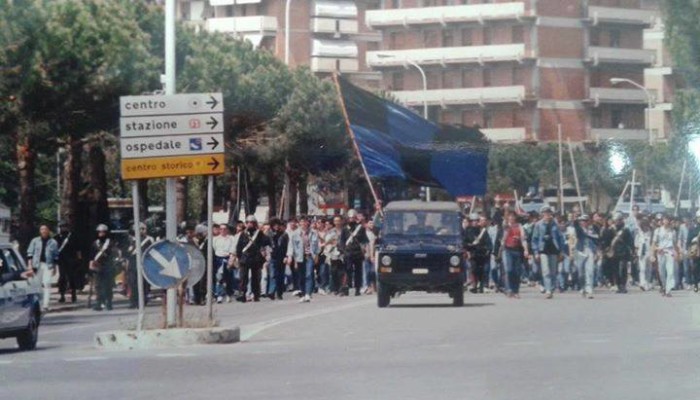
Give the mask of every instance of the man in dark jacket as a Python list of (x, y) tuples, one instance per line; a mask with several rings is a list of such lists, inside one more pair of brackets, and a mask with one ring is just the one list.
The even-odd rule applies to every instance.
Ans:
[(77, 301), (76, 295), (76, 291), (83, 288), (78, 288), (80, 269), (80, 261), (82, 257), (78, 241), (74, 234), (70, 231), (67, 222), (61, 222), (59, 225), (59, 234), (53, 238), (57, 242), (58, 248), (58, 257), (57, 261), (59, 270), (58, 288), (60, 296), (59, 303), (66, 303), (65, 294), (70, 287), (71, 299), (72, 304)]
[(484, 286), (488, 284), (487, 266), (490, 261), (490, 257), (493, 249), (492, 242), (488, 233), (489, 222), (487, 217), (484, 216), (478, 217), (478, 224), (470, 226), (465, 234), (464, 247), (467, 252), (471, 262), (472, 276), (472, 287), (470, 291), (473, 293), (484, 293)]
[(620, 214), (616, 214), (614, 220), (613, 231), (608, 235), (612, 237), (605, 250), (605, 255), (608, 259), (615, 283), (617, 286), (617, 293), (628, 293), (626, 288), (628, 272), (628, 265), (632, 260), (634, 253), (634, 242), (633, 237), (629, 229), (625, 225), (624, 217)]
[[(364, 256), (364, 248), (369, 242), (365, 229), (361, 224), (360, 217), (355, 210), (348, 211), (348, 222), (342, 232), (340, 240), (338, 244), (338, 248), (345, 257), (346, 270), (348, 277), (348, 284), (352, 278), (352, 283), (355, 290), (355, 296), (360, 296), (361, 292)], [(341, 295), (349, 295), (349, 289), (347, 285), (341, 289)]]
[(286, 225), (280, 220), (276, 218), (270, 221), (270, 240), (272, 249), (268, 276), (268, 297), (272, 300), (278, 299), (282, 300), (285, 289), (285, 272), (286, 258), (289, 241), (289, 236), (286, 232)]
[(96, 311), (102, 311), (103, 305), (107, 311), (112, 310), (113, 289), (115, 268), (114, 261), (116, 254), (116, 244), (109, 236), (109, 229), (104, 223), (97, 226), (97, 239), (93, 242), (91, 250), (90, 266), (90, 270), (95, 273), (96, 299), (96, 303), (93, 309)]
[(242, 232), (236, 248), (236, 254), (239, 260), (240, 268), (240, 289), (242, 293), (236, 300), (245, 303), (247, 300), (246, 294), (249, 280), (250, 279), (254, 302), (258, 302), (261, 294), (261, 289), (260, 285), (262, 276), (262, 269), (265, 259), (262, 253), (264, 248), (271, 245), (269, 238), (262, 233), (258, 226), (255, 216), (250, 215), (246, 219), (246, 229)]

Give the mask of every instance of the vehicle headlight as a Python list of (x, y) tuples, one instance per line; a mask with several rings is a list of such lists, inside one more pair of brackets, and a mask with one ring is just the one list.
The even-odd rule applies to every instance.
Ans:
[(391, 256), (385, 255), (381, 258), (381, 264), (385, 266), (390, 266), (392, 262)]
[(455, 267), (459, 266), (461, 262), (461, 258), (459, 256), (455, 255), (450, 258), (450, 264)]

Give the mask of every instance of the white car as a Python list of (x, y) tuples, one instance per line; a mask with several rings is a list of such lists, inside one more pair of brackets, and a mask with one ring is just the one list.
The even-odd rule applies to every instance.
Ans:
[(41, 290), (38, 278), (24, 279), (19, 275), (27, 269), (24, 262), (12, 245), (0, 243), (0, 339), (15, 337), (21, 350), (32, 350), (36, 348), (39, 326), (41, 318), (41, 309), (40, 305), (41, 295)]

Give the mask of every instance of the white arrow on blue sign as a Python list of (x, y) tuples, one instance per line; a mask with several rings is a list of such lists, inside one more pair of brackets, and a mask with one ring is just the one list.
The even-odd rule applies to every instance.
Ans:
[(162, 240), (152, 245), (145, 251), (143, 259), (143, 268), (144, 276), (151, 285), (158, 288), (171, 288), (175, 287), (188, 277), (189, 272), (191, 265), (191, 258), (185, 246), (179, 243), (166, 240)]

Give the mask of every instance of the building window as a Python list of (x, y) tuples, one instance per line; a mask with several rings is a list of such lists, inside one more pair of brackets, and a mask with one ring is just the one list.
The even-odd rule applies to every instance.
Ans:
[(492, 42), (492, 31), (488, 27), (484, 27), (483, 30), (483, 44), (486, 45), (490, 45)]
[(601, 108), (597, 107), (592, 110), (591, 121), (591, 125), (593, 129), (597, 129), (602, 127), (603, 125), (603, 121), (602, 112)]
[(512, 85), (523, 85), (523, 68), (514, 67), (513, 66), (511, 79)]
[(394, 72), (392, 75), (392, 80), (391, 89), (394, 90), (401, 91), (399, 90), (404, 90), (404, 76), (403, 72)]
[(423, 31), (424, 41), (424, 47), (440, 47), (439, 40), (438, 31), (436, 30), (425, 30)]
[(464, 69), (463, 71), (462, 69), (462, 87), (467, 88), (474, 87), (474, 75), (478, 72), (473, 70), (468, 69)]
[[(439, 89), (441, 89), (441, 73), (439, 72), (430, 72), (426, 71), (426, 81), (428, 90)], [(422, 87), (422, 81), (421, 83), (421, 89)]]
[(446, 29), (442, 31), (442, 46), (445, 47), (450, 47), (454, 46), (454, 32), (448, 29)]
[(621, 129), (625, 129), (625, 126), (623, 118), (623, 111), (620, 109), (612, 109), (611, 112), (611, 124), (613, 128)]
[(230, 5), (225, 7), (225, 13), (226, 17), (233, 17), (235, 13), (234, 12), (234, 6), (232, 5)]
[(483, 86), (486, 87), (490, 87), (491, 85), (492, 79), (492, 74), (490, 69), (486, 68), (483, 71)]
[(462, 30), (462, 45), (465, 46), (473, 46), (472, 29), (468, 28), (465, 28), (463, 29)]
[(621, 47), (620, 46), (620, 35), (621, 37), (620, 31), (616, 30), (611, 30), (610, 33), (610, 47), (617, 48)]
[(591, 29), (590, 34), (590, 45), (593, 46), (599, 46), (600, 44), (600, 34), (599, 30), (595, 29)]
[(493, 117), (491, 111), (487, 110), (483, 112), (483, 126), (481, 127), (488, 129), (493, 127)]
[(512, 38), (511, 42), (514, 43), (524, 43), (524, 29), (522, 25), (514, 25), (512, 28)]
[(402, 49), (404, 44), (404, 36), (402, 33), (396, 32), (391, 32), (389, 36), (389, 45), (390, 49)]

